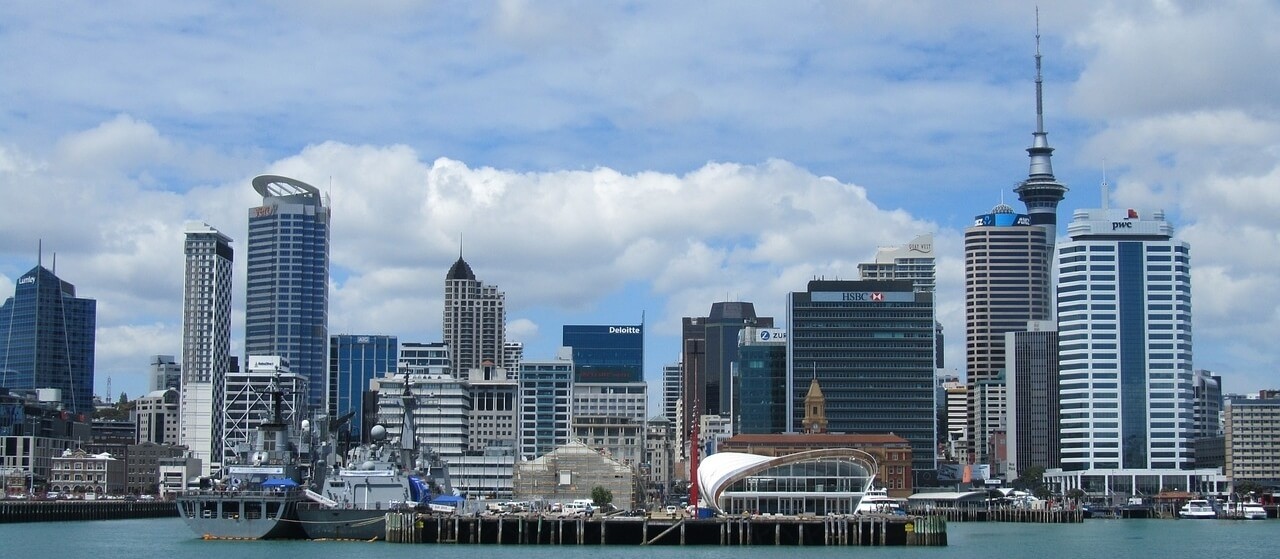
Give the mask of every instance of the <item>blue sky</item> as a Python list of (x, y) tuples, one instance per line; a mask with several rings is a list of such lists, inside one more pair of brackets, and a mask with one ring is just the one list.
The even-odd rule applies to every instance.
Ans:
[[(58, 254), (58, 273), (99, 304), (97, 391), (143, 393), (147, 354), (180, 354), (181, 231), (184, 220), (206, 220), (243, 246), (253, 175), (277, 172), (329, 190), (334, 210), (331, 333), (393, 333), (405, 340), (439, 341), (444, 275), (465, 237), (466, 257), (480, 279), (507, 292), (510, 335), (525, 342), (530, 359), (553, 356), (563, 323), (633, 323), (646, 314), (649, 379), (677, 357), (680, 316), (703, 316), (716, 300), (752, 300), (761, 313), (781, 318), (785, 296), (814, 276), (848, 277), (881, 246), (902, 243), (925, 231), (937, 235), (940, 317), (947, 331), (947, 367), (963, 371), (962, 229), (1025, 178), (1034, 116), (1035, 7), (1025, 2), (525, 2), (277, 2), (7, 3), (0, 10), (0, 143), (0, 298), (35, 261), (37, 240)], [(1098, 207), (1104, 167), (1116, 206), (1166, 209), (1193, 250), (1195, 365), (1222, 373), (1228, 392), (1275, 387), (1280, 353), (1270, 334), (1280, 329), (1280, 109), (1280, 43), (1272, 39), (1280, 8), (1270, 2), (1098, 1), (1040, 3), (1046, 118), (1056, 175), (1071, 188), (1058, 214), (1063, 225), (1076, 207)], [(242, 352), (243, 260), (237, 270), (234, 352)]]

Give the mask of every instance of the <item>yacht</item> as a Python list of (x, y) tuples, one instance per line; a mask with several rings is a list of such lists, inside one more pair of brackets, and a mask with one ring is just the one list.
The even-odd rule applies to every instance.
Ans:
[(901, 500), (889, 497), (885, 488), (872, 488), (862, 497), (855, 512), (857, 514), (878, 514), (901, 515), (906, 514)]
[(1182, 506), (1178, 513), (1180, 518), (1189, 519), (1213, 519), (1218, 517), (1218, 511), (1209, 500), (1201, 499), (1192, 499)]
[(1247, 520), (1263, 520), (1267, 519), (1267, 512), (1263, 506), (1259, 503), (1250, 501), (1236, 503), (1234, 512), (1236, 517)]

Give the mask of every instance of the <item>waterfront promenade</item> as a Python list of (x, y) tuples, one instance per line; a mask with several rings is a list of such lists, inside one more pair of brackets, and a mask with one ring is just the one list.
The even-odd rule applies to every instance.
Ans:
[(173, 502), (161, 501), (94, 500), (88, 501), (67, 500), (63, 501), (43, 501), (9, 500), (0, 500), (0, 523), (72, 521), (175, 517), (179, 515)]

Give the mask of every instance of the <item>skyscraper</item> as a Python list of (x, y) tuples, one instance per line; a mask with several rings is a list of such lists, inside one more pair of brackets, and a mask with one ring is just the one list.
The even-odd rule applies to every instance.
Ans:
[(17, 279), (14, 293), (0, 308), (0, 386), (12, 389), (57, 389), (61, 391), (61, 403), (64, 409), (75, 414), (85, 414), (86, 420), (93, 411), (96, 300), (77, 297), (75, 286), (59, 278), (51, 271), (39, 264)]
[(450, 371), (455, 378), (466, 378), (470, 369), (484, 367), (486, 362), (495, 367), (506, 367), (505, 326), (505, 294), (492, 285), (485, 285), (477, 279), (469, 264), (460, 256), (446, 274), (443, 319), (444, 341), (450, 352), (451, 360)]
[(1195, 435), (1191, 324), (1191, 284), (1188, 243), (1173, 239), (1173, 228), (1161, 211), (1077, 210), (1068, 229), (1069, 241), (1060, 246), (1058, 302), (1061, 351), (1062, 466), (1064, 470), (1116, 469), (1187, 469), (1193, 465), (1192, 439)]
[(791, 397), (787, 431), (797, 431), (803, 415), (803, 401), (814, 378), (824, 395), (829, 432), (862, 433), (893, 433), (912, 442), (913, 469), (921, 482), (931, 482), (936, 470), (936, 426), (934, 380), (935, 338), (933, 293), (918, 291), (911, 280), (812, 281), (804, 292), (789, 293), (787, 301), (788, 347), (788, 391)]
[(741, 329), (739, 337), (739, 357), (734, 369), (733, 420), (733, 434), (773, 434), (785, 432), (787, 425), (787, 412), (790, 395), (787, 391), (787, 359), (786, 334), (785, 330), (749, 327)]
[(354, 412), (347, 425), (353, 441), (360, 441), (370, 425), (365, 425), (363, 419), (368, 412), (376, 412), (364, 408), (364, 393), (369, 390), (370, 381), (381, 376), (397, 372), (399, 349), (398, 338), (394, 336), (341, 334), (330, 336), (328, 392), (326, 398), (328, 414), (332, 417), (340, 417), (350, 412)]
[(902, 279), (911, 280), (918, 291), (933, 292), (936, 284), (934, 242), (933, 233), (926, 233), (916, 237), (906, 244), (900, 246), (882, 247), (877, 251), (874, 262), (858, 264), (860, 279), (867, 280), (885, 280)]
[(177, 391), (181, 384), (181, 366), (175, 359), (173, 355), (152, 355), (149, 360), (151, 381), (150, 391), (171, 389)]
[(274, 175), (264, 175), (253, 178), (252, 186), (263, 198), (262, 205), (249, 209), (249, 224), (246, 301), (246, 355), (271, 355), (283, 357), (289, 362), (292, 372), (306, 377), (309, 390), (308, 402), (312, 409), (323, 409), (327, 386), (327, 357), (329, 341), (327, 329), (330, 223), (330, 211), (317, 188), (298, 180)]
[(689, 430), (696, 422), (695, 417), (703, 415), (723, 415), (727, 422), (731, 407), (732, 379), (731, 366), (738, 358), (738, 335), (744, 327), (773, 328), (773, 317), (757, 317), (753, 302), (718, 302), (713, 304), (707, 317), (684, 317), (682, 332), (683, 396), (684, 407), (682, 425)]
[(1003, 431), (1006, 426), (1003, 371), (1005, 367), (1005, 333), (1025, 329), (1028, 321), (1049, 320), (1050, 262), (1045, 229), (1031, 224), (1029, 216), (1016, 214), (1011, 207), (1000, 203), (990, 213), (976, 216), (974, 225), (964, 230), (966, 345), (969, 433), (967, 453), (976, 463), (987, 464), (993, 462), (988, 455), (989, 439), (995, 431)]
[(575, 368), (575, 383), (632, 383), (644, 381), (644, 330), (642, 325), (563, 325), (562, 330), (562, 347), (571, 347)]
[(1031, 467), (1047, 468), (1060, 468), (1060, 430), (1058, 390), (1059, 376), (1058, 364), (1059, 342), (1055, 321), (1029, 321), (1024, 331), (1012, 331), (1005, 334), (1007, 421), (1008, 479), (1015, 480)]
[(205, 223), (191, 222), (184, 227), (185, 272), (184, 277), (183, 318), (182, 379), (179, 386), (179, 439), (201, 462), (207, 476), (215, 465), (221, 463), (223, 443), (225, 378), (231, 367), (230, 347), (232, 292), (232, 267), (234, 256), (230, 238)]
[(572, 397), (574, 385), (574, 367), (570, 352), (563, 350), (556, 360), (536, 361), (525, 360), (522, 364), (518, 382), (519, 428), (518, 453), (523, 459), (533, 460), (569, 442), (571, 434), (572, 410)]

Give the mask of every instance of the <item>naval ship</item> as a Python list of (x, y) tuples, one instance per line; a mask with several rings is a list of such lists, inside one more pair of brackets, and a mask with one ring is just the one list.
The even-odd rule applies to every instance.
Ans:
[(298, 504), (296, 511), (298, 521), (309, 539), (343, 539), (376, 540), (385, 538), (385, 515), (392, 510), (430, 510), (430, 500), (439, 495), (452, 493), (447, 467), (432, 451), (417, 449), (413, 424), (414, 398), (410, 390), (410, 382), (405, 382), (405, 391), (401, 397), (404, 411), (401, 436), (391, 441), (384, 426), (376, 425), (370, 429), (371, 444), (359, 446), (350, 450), (345, 465), (326, 476), (318, 491), (303, 490), (308, 501)]
[(270, 390), (273, 409), (270, 419), (262, 423), (250, 436), (250, 443), (234, 462), (226, 465), (221, 478), (201, 489), (189, 489), (179, 494), (176, 501), (179, 514), (196, 534), (207, 539), (266, 539), (303, 537), (296, 515), (297, 504), (304, 500), (304, 475), (307, 468), (300, 458), (292, 425), (282, 419), (283, 391), (274, 382)]

